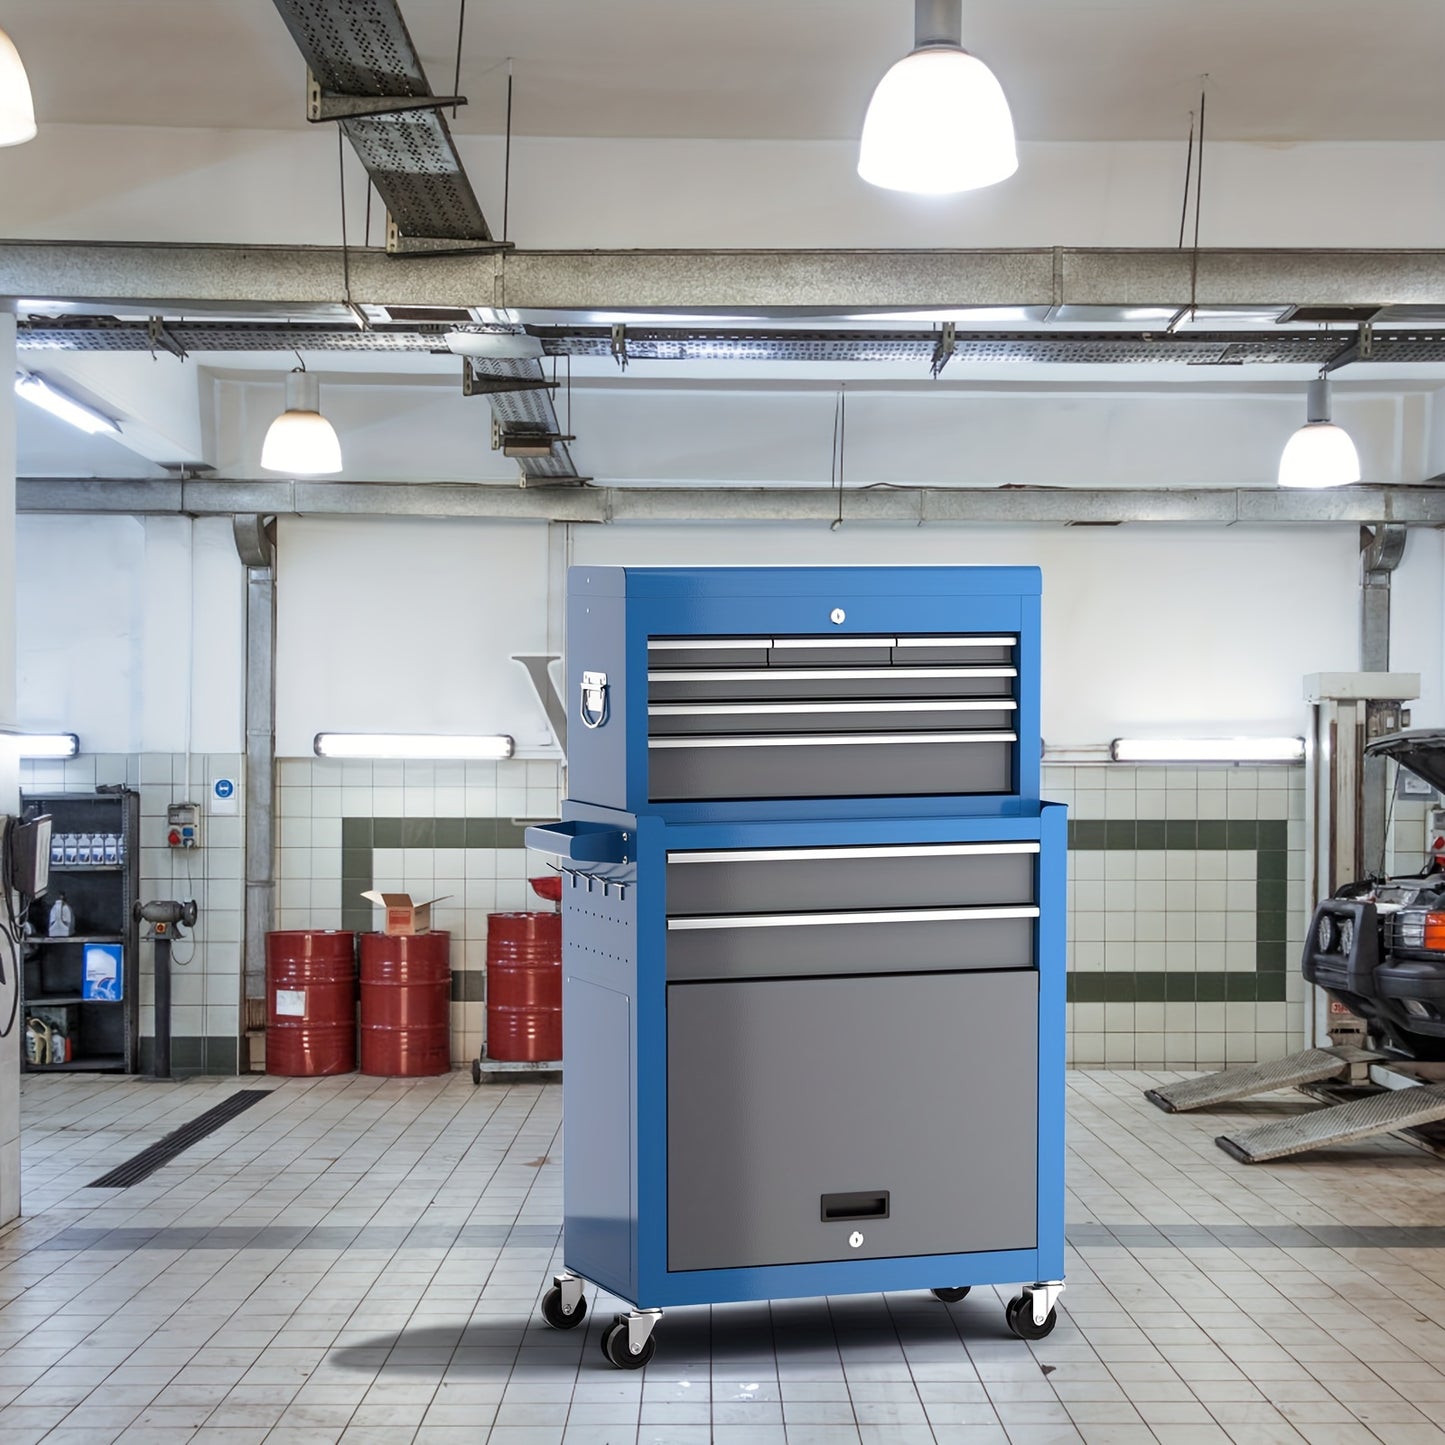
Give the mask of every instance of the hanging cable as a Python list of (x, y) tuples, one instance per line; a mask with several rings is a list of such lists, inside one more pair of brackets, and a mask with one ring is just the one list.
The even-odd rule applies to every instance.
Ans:
[[(459, 0), (458, 22), (454, 79), (452, 93), (455, 97), (460, 94), (460, 79), (462, 59), (464, 29), (467, 0)], [(458, 107), (454, 104), (452, 108), (452, 119), (456, 120), (458, 113)]]
[(1196, 113), (1192, 109), (1189, 114), (1189, 126), (1183, 194), (1179, 227), (1178, 248), (1183, 249), (1185, 243), (1186, 227), (1189, 206), (1195, 138), (1195, 123)]
[(1192, 321), (1197, 315), (1197, 295), (1199, 256), (1199, 244), (1205, 140), (1205, 113), (1208, 73), (1201, 77), (1202, 82), (1199, 104), (1198, 143), (1198, 156), (1195, 172), (1193, 243), (1191, 258), (1190, 303), (1189, 310)]
[(831, 531), (840, 530), (843, 520), (843, 494), (845, 463), (846, 433), (846, 384), (840, 384), (835, 407), (834, 436), (834, 449), (837, 501), (836, 517), (829, 527)]
[(512, 60), (509, 56), (507, 63), (508, 70), (507, 79), (504, 164), (504, 182), (502, 240), (507, 242), (509, 235), (509, 210), (510, 176), (513, 120), (513, 71)]

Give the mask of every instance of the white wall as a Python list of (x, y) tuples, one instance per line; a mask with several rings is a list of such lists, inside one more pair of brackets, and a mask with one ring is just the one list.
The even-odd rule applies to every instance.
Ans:
[(329, 731), (511, 734), (521, 755), (553, 754), (551, 735), (522, 668), (509, 660), (510, 653), (545, 651), (547, 631), (547, 525), (540, 523), (510, 523), (300, 519), (281, 519), (277, 541), (276, 749), (281, 757), (310, 757), (316, 732)]
[[(1008, 185), (954, 199), (915, 198), (878, 191), (857, 178), (853, 142), (523, 138), (513, 142), (511, 238), (524, 247), (1173, 246), (1177, 238), (1183, 143), (1036, 143), (1021, 145), (1021, 169)], [(0, 188), (6, 196), (6, 232), (10, 237), (338, 244), (340, 237), (334, 133), (327, 126), (304, 132), (46, 125), (35, 142), (0, 155)], [(1211, 143), (1201, 242), (1207, 246), (1435, 246), (1445, 227), (1445, 143)], [(461, 137), (460, 149), (485, 211), (500, 225), (503, 143), (496, 137)], [(350, 163), (352, 237), (360, 236), (365, 189), (358, 165)]]
[(240, 752), (243, 745), (244, 571), (235, 552), (229, 520), (157, 517), (25, 515), (18, 520), (18, 705), (21, 724), (31, 730), (56, 729), (77, 732), (87, 753)]
[[(575, 527), (572, 559), (578, 564), (701, 565), (1032, 564), (1044, 569), (1043, 733), (1053, 747), (1095, 744), (1122, 735), (1298, 734), (1303, 727), (1302, 675), (1313, 671), (1358, 669), (1358, 544), (1356, 528), (1244, 529), (1130, 527), (1115, 529), (894, 528), (849, 526), (835, 532), (805, 525)], [(1407, 560), (1416, 593), (1440, 587), (1440, 552), (1427, 546)], [(1431, 687), (1439, 705), (1439, 610), (1424, 620), (1416, 656), (1433, 654)], [(1396, 612), (1398, 635), (1414, 636), (1415, 621), (1404, 607)]]

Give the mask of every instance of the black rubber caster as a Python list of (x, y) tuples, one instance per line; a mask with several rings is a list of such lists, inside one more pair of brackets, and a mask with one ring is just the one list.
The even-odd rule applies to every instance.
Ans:
[(612, 1325), (608, 1326), (601, 1338), (601, 1348), (606, 1358), (617, 1368), (628, 1370), (641, 1369), (652, 1359), (655, 1352), (655, 1332), (649, 1335), (640, 1352), (634, 1355), (628, 1349), (628, 1329), (625, 1316), (617, 1315)]
[(561, 1287), (553, 1286), (543, 1295), (541, 1303), (541, 1313), (547, 1324), (556, 1329), (564, 1330), (574, 1328), (584, 1320), (587, 1314), (587, 1306), (585, 1297), (579, 1298), (576, 1305), (570, 1314), (566, 1313), (563, 1307)]
[(472, 1060), (471, 1071), (472, 1080), (475, 1086), (480, 1086), (482, 1082), (482, 1070), (480, 1058)]
[(931, 1291), (933, 1296), (944, 1303), (953, 1303), (963, 1300), (970, 1292), (971, 1286), (960, 1286), (962, 1287), (936, 1288)]
[(1033, 1319), (1032, 1302), (1028, 1296), (1020, 1295), (1012, 1299), (1006, 1307), (1006, 1322), (1013, 1333), (1024, 1340), (1038, 1340), (1050, 1335), (1057, 1323), (1057, 1308), (1051, 1309), (1041, 1325)]

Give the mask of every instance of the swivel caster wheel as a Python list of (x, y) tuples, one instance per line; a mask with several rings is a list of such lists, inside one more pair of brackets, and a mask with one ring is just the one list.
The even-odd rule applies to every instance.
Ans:
[(579, 1296), (569, 1312), (566, 1307), (562, 1290), (559, 1286), (554, 1286), (543, 1295), (541, 1302), (541, 1313), (546, 1323), (554, 1329), (565, 1330), (572, 1329), (583, 1322), (587, 1314), (586, 1298)]
[(655, 1337), (650, 1332), (635, 1353), (631, 1350), (627, 1315), (618, 1314), (614, 1319), (613, 1323), (605, 1329), (601, 1337), (602, 1354), (617, 1368), (627, 1370), (641, 1369), (653, 1358), (655, 1351)]
[(945, 1303), (953, 1303), (963, 1300), (970, 1292), (971, 1286), (963, 1286), (959, 1287), (939, 1288), (931, 1290), (932, 1295), (937, 1299)]
[(471, 1075), (474, 1086), (480, 1086), (482, 1082), (482, 1070), (480, 1058), (472, 1060), (471, 1069)]
[(1042, 1324), (1034, 1320), (1032, 1298), (1028, 1295), (1019, 1295), (1010, 1300), (1006, 1308), (1006, 1321), (1012, 1332), (1020, 1338), (1029, 1341), (1043, 1339), (1053, 1331), (1057, 1323), (1057, 1308), (1050, 1308)]

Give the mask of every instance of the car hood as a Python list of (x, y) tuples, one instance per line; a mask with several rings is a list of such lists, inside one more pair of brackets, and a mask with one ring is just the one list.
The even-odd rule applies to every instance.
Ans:
[(1382, 756), (1390, 758), (1431, 785), (1440, 792), (1445, 793), (1445, 730), (1431, 729), (1414, 729), (1376, 739), (1367, 744), (1364, 751), (1369, 756)]

